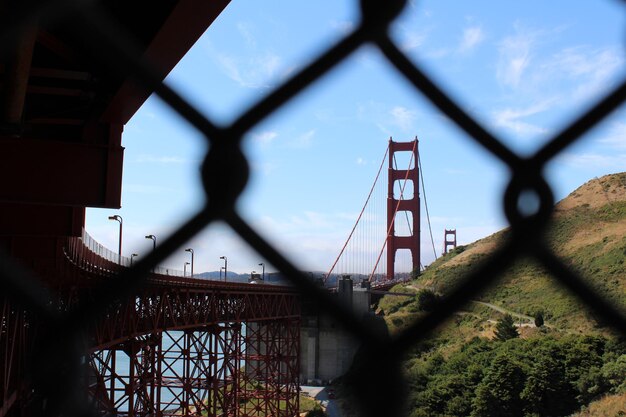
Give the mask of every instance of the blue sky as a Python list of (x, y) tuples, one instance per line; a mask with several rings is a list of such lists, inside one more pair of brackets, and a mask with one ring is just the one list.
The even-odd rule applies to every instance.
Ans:
[[(238, 205), (243, 217), (297, 264), (308, 270), (327, 270), (344, 242), (369, 190), (390, 136), (401, 142), (418, 136), (436, 249), (440, 253), (444, 228), (457, 228), (459, 243), (469, 243), (506, 227), (500, 197), (508, 179), (508, 169), (478, 146), (410, 86), (373, 46), (365, 46), (250, 132), (244, 143), (253, 175)], [(460, 2), (431, 0), (410, 2), (392, 28), (393, 37), (402, 50), (460, 103), (463, 108), (517, 152), (528, 154), (539, 147), (574, 117), (624, 77), (624, 3), (615, 0), (591, 1)], [(359, 17), (353, 1), (313, 2), (234, 0), (165, 80), (215, 122), (226, 125), (355, 27)], [(124, 129), (123, 144), (125, 151), (122, 210), (88, 209), (86, 230), (111, 250), (117, 247), (117, 224), (106, 218), (119, 213), (124, 219), (124, 254), (148, 254), (152, 243), (143, 237), (152, 233), (162, 240), (201, 205), (204, 197), (197, 170), (207, 149), (203, 137), (155, 97), (150, 98)], [(558, 200), (592, 177), (623, 171), (626, 164), (626, 112), (622, 108), (549, 165), (547, 175)], [(257, 269), (262, 259), (223, 224), (212, 225), (187, 244), (195, 249), (195, 272), (219, 270), (220, 256), (228, 255), (229, 269), (242, 273)], [(422, 226), (422, 263), (431, 263), (433, 255), (424, 219)], [(182, 249), (163, 264), (180, 270), (189, 257)]]

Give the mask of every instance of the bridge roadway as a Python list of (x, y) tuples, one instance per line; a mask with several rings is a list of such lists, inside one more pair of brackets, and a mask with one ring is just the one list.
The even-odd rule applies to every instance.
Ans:
[[(134, 297), (134, 303), (114, 304), (106, 314), (107, 319), (97, 324), (89, 348), (91, 350), (104, 349), (128, 339), (165, 329), (174, 330), (189, 330), (221, 322), (240, 323), (273, 320), (300, 320), (300, 304), (297, 291), (293, 287), (259, 284), (233, 283), (159, 274), (150, 274), (141, 290)], [(90, 282), (95, 283), (100, 280), (117, 274), (125, 267), (98, 255), (85, 246), (80, 238), (68, 238), (62, 246), (64, 261), (59, 266), (58, 273), (69, 279), (83, 284)]]

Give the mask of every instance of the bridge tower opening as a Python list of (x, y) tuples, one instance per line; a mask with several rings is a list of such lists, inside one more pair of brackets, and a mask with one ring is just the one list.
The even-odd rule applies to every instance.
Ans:
[[(419, 184), (418, 141), (417, 137), (411, 142), (394, 142), (390, 137), (389, 142), (389, 149), (387, 215), (387, 237), (386, 241), (387, 251), (387, 281), (395, 278), (395, 261), (397, 251), (401, 249), (409, 249), (412, 259), (412, 270), (419, 270), (420, 264), (420, 207)], [(397, 236), (395, 225), (396, 213), (405, 211), (407, 216), (411, 216), (413, 226), (408, 235)], [(395, 152), (411, 152), (409, 165), (404, 169), (400, 169), (395, 165)], [(413, 196), (409, 199), (404, 199), (404, 183), (412, 182)], [(397, 182), (401, 191), (398, 197), (393, 193)]]
[(451, 247), (452, 249), (456, 249), (457, 245), (456, 229), (444, 229), (444, 246), (443, 253), (444, 255), (450, 252), (448, 248)]

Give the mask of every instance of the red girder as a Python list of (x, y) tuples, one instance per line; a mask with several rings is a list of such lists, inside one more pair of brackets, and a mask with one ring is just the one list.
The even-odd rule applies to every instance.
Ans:
[[(111, 304), (91, 330), (86, 345), (88, 358), (85, 374), (89, 402), (105, 415), (146, 416), (200, 415), (257, 416), (263, 415), (296, 416), (298, 412), (300, 303), (297, 292), (293, 288), (267, 285), (220, 282), (152, 274), (142, 288), (124, 302)], [(119, 273), (122, 267), (97, 255), (84, 246), (79, 238), (60, 239), (56, 265), (33, 263), (34, 269), (50, 282), (55, 282), (65, 289), (72, 282), (76, 290), (59, 292), (58, 306), (65, 309), (78, 301), (87, 302), (97, 284)], [(0, 345), (3, 360), (0, 385), (3, 401), (0, 417), (12, 413), (14, 403), (24, 400), (19, 373), (31, 349), (23, 348), (33, 341), (25, 334), (33, 325), (29, 325), (24, 313), (3, 300)], [(260, 379), (257, 372), (249, 373), (248, 368), (262, 370)]]

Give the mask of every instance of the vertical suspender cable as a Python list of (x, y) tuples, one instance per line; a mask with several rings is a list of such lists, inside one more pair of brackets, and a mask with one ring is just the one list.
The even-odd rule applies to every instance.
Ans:
[(377, 174), (373, 184), (371, 188), (365, 203), (349, 235), (347, 240), (341, 250), (337, 258), (333, 264), (329, 271), (324, 278), (324, 282), (326, 282), (344, 252), (354, 233), (356, 228), (358, 225), (366, 208), (374, 190), (376, 184), (379, 178), (383, 166), (389, 150), (389, 145), (386, 150)]
[(424, 198), (424, 202), (426, 210), (428, 224), (431, 240), (433, 250), (435, 258), (435, 260), (437, 260), (437, 256), (433, 237), (429, 213), (425, 189), (424, 184), (423, 171), (421, 163), (421, 159), (418, 150), (418, 164), (420, 175), (420, 176)]

